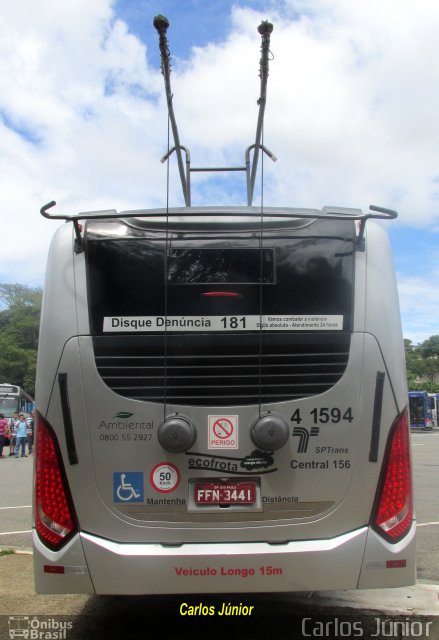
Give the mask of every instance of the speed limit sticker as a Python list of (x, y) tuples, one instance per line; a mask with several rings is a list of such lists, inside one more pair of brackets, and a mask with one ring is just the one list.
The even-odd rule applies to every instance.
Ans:
[(161, 462), (153, 468), (150, 474), (150, 483), (156, 491), (163, 493), (169, 493), (176, 489), (180, 481), (180, 474), (178, 469), (174, 464), (167, 462)]

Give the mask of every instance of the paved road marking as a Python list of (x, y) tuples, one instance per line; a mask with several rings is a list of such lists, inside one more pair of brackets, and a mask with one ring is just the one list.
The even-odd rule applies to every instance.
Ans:
[[(23, 534), (28, 533), (32, 533), (32, 530), (24, 530), (22, 531), (0, 532), (0, 536), (6, 535)], [(13, 509), (25, 509), (32, 508), (32, 505), (24, 505), (22, 506), (1, 507), (0, 506), (0, 510)]]
[(434, 521), (436, 522), (421, 523), (417, 523), (417, 527), (429, 526), (434, 525), (439, 525), (439, 521)]
[(0, 532), (0, 537), (4, 535), (10, 535), (19, 534), (32, 533), (32, 530), (24, 530), (22, 531), (2, 532)]
[(426, 433), (426, 432), (421, 433), (417, 433), (412, 431), (411, 434), (412, 437), (422, 437), (424, 438), (428, 436), (437, 436), (439, 435), (439, 431), (435, 430), (434, 432), (430, 432)]
[(0, 510), (11, 509), (17, 509), (28, 508), (32, 508), (32, 505), (26, 505), (22, 506), (14, 506), (4, 507), (0, 507)]

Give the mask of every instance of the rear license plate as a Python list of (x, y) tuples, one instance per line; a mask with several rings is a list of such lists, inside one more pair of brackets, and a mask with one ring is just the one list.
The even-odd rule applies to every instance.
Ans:
[(211, 505), (254, 504), (256, 501), (256, 484), (253, 482), (231, 482), (225, 483), (206, 482), (202, 483), (196, 483), (194, 489), (194, 503), (200, 505)]

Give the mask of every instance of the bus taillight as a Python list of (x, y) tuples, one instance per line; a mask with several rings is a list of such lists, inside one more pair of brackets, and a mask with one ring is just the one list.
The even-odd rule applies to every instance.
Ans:
[(387, 449), (385, 454), (383, 470), (373, 513), (372, 524), (379, 534), (389, 541), (395, 543), (402, 539), (408, 532), (412, 524), (413, 508), (409, 434), (407, 412), (403, 411), (396, 421), (390, 433)]
[(75, 514), (70, 496), (57, 441), (50, 424), (38, 413), (37, 422), (35, 452), (35, 468), (34, 491), (35, 509), (34, 507), (36, 529), (39, 536), (46, 546), (53, 550), (59, 550), (71, 537), (77, 529)]

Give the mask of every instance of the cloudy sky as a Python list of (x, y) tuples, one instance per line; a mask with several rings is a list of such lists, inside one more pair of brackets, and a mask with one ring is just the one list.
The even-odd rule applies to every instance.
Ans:
[[(274, 23), (264, 142), (278, 157), (278, 163), (264, 162), (264, 201), (269, 204), (318, 208), (327, 205), (367, 208), (371, 203), (399, 210), (399, 219), (386, 223), (392, 241), (399, 286), (404, 335), (416, 344), (439, 331), (439, 124), (439, 2), (432, 0), (216, 0), (0, 0), (0, 192), (2, 196), (0, 282), (17, 282), (34, 286), (42, 286), (49, 241), (58, 223), (40, 218), (39, 206), (56, 199), (58, 212), (157, 207), (166, 205), (166, 167), (159, 163), (167, 148), (167, 119), (154, 18), (159, 12), (169, 18), (174, 104), (182, 144), (190, 148), (193, 165), (242, 165), (245, 148), (254, 141), (259, 91), (260, 21), (267, 18)], [(245, 189), (239, 178), (214, 180), (193, 177), (193, 204), (245, 204)], [(170, 182), (170, 204), (179, 206), (183, 204), (174, 159)]]

